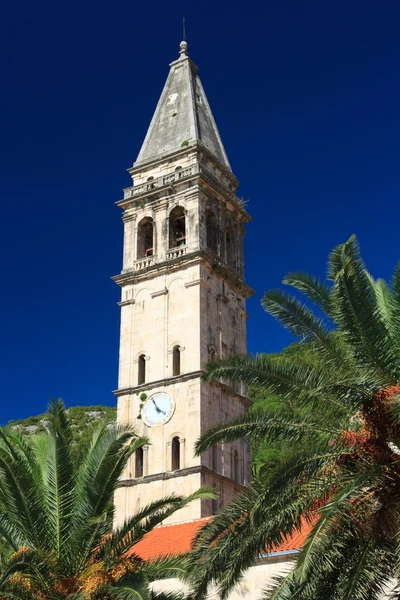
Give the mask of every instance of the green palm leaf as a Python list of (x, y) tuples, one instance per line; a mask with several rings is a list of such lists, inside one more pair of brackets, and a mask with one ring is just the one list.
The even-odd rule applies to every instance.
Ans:
[(254, 414), (244, 414), (236, 419), (227, 423), (216, 425), (208, 430), (197, 442), (195, 448), (196, 455), (200, 455), (213, 446), (219, 443), (224, 442), (231, 443), (243, 437), (250, 436), (255, 440), (259, 439), (268, 440), (275, 440), (281, 437), (293, 440), (297, 440), (311, 432), (322, 434), (328, 438), (333, 437), (338, 434), (339, 430), (326, 427), (324, 428), (316, 424), (310, 423), (305, 423), (301, 418), (293, 420), (289, 422), (282, 418), (278, 418), (274, 413), (270, 414), (265, 411)]

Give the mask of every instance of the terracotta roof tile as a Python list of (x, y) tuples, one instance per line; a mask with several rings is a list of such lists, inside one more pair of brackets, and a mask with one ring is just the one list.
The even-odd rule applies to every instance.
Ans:
[(310, 524), (303, 519), (302, 520), (301, 527), (301, 531), (295, 531), (292, 535), (287, 538), (280, 544), (272, 549), (271, 554), (280, 552), (284, 552), (296, 550), (300, 550), (303, 546), (310, 532), (316, 521)]
[[(143, 560), (154, 559), (171, 554), (183, 554), (190, 551), (194, 538), (201, 527), (211, 520), (211, 517), (167, 525), (162, 525), (155, 528), (149, 533), (135, 546), (134, 550)], [(278, 546), (274, 548), (270, 554), (301, 549), (312, 527), (313, 526), (303, 521), (301, 531), (295, 533)]]

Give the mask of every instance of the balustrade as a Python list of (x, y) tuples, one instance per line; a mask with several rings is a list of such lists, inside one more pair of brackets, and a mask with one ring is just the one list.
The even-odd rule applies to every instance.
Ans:
[(148, 182), (128, 188), (124, 188), (124, 200), (132, 198), (163, 187), (191, 176), (199, 172), (200, 170), (198, 165), (194, 165), (181, 169), (170, 174), (158, 177)]
[(167, 260), (171, 260), (177, 258), (186, 254), (187, 250), (187, 246), (182, 246), (171, 249), (169, 249), (166, 254), (166, 256)]
[(152, 256), (150, 257), (146, 257), (136, 260), (134, 264), (134, 268), (135, 270), (139, 270), (153, 265), (154, 263), (154, 257)]

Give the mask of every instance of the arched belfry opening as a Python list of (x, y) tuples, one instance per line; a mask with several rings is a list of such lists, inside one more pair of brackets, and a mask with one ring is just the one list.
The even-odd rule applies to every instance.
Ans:
[(146, 381), (146, 359), (144, 354), (141, 354), (138, 359), (138, 385), (143, 385)]
[(137, 232), (137, 259), (146, 257), (154, 255), (154, 225), (152, 217), (146, 217), (139, 222)]
[(177, 206), (171, 212), (169, 218), (169, 249), (185, 245), (186, 243), (186, 223), (185, 212), (183, 207)]
[(178, 436), (176, 436), (172, 439), (171, 450), (171, 469), (172, 471), (179, 470), (180, 468), (181, 461), (180, 450), (180, 440)]
[(216, 253), (218, 252), (218, 239), (216, 219), (214, 213), (211, 209), (208, 209), (206, 215), (207, 242), (207, 245), (209, 249)]

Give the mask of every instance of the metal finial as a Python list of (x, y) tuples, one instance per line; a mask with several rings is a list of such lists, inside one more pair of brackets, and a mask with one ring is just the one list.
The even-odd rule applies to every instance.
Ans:
[(182, 33), (183, 35), (183, 39), (181, 43), (180, 44), (180, 56), (182, 57), (187, 56), (187, 49), (188, 45), (186, 39), (186, 33), (185, 22), (185, 18), (183, 18), (182, 23), (182, 29), (183, 29)]

